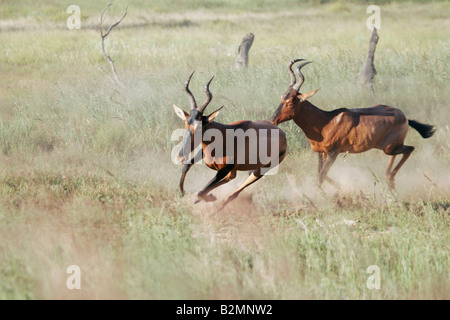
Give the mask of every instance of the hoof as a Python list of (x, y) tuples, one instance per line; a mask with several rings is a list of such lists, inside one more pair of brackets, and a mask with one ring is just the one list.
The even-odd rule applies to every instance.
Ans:
[(387, 175), (386, 179), (388, 187), (390, 190), (394, 190), (395, 188), (395, 183), (393, 179), (388, 176)]
[(217, 200), (218, 199), (214, 196), (210, 194), (203, 196), (203, 199), (207, 202), (213, 202)]
[(203, 200), (207, 202), (213, 202), (217, 200), (217, 198), (211, 194), (204, 195), (202, 196), (198, 194), (194, 201), (194, 204), (196, 204), (202, 201)]

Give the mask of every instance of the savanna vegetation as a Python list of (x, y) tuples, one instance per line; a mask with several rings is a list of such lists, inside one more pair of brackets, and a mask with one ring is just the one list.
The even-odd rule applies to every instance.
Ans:
[[(0, 1), (0, 299), (112, 299), (318, 299), (449, 299), (449, 212), (450, 176), (449, 123), (450, 3), (446, 1), (377, 1), (381, 8), (380, 38), (375, 56), (376, 75), (373, 94), (354, 83), (364, 61), (370, 33), (366, 26), (368, 1), (234, 1), (171, 1), (115, 0), (107, 24), (114, 22), (128, 4), (128, 15), (106, 40), (106, 50), (115, 61), (118, 74), (126, 88), (117, 87), (98, 69), (111, 70), (101, 54), (99, 34), (96, 28), (105, 1), (46, 1), (42, 5), (30, 0)], [(389, 158), (377, 149), (360, 155), (340, 156), (328, 175), (341, 183), (340, 191), (327, 184), (317, 189), (317, 155), (311, 151), (304, 135), (292, 121), (281, 125), (288, 137), (288, 154), (276, 175), (265, 177), (249, 188), (220, 214), (214, 214), (219, 205), (247, 176), (242, 172), (233, 182), (212, 192), (220, 199), (215, 203), (191, 204), (194, 196), (216, 173), (202, 165), (193, 166), (186, 179), (187, 196), (181, 197), (178, 188), (181, 167), (171, 162), (171, 150), (179, 141), (171, 141), (172, 131), (183, 126), (172, 110), (172, 104), (190, 108), (182, 85), (192, 70), (197, 70), (190, 87), (200, 102), (204, 98), (202, 85), (215, 74), (211, 88), (214, 98), (206, 112), (225, 106), (216, 120), (224, 123), (244, 119), (270, 119), (289, 83), (286, 65), (293, 58), (306, 58), (315, 62), (304, 68), (305, 81), (302, 91), (322, 88), (310, 101), (325, 110), (386, 104), (400, 108), (409, 118), (437, 126), (435, 136), (425, 141), (412, 129), (405, 142), (417, 148), (397, 176), (396, 192), (390, 192), (383, 177)], [(239, 42), (248, 31), (256, 34), (247, 70), (239, 72), (233, 68)], [(81, 7), (81, 30), (66, 29), (66, 8), (73, 3)], [(67, 290), (67, 266), (78, 265), (82, 271), (81, 290)], [(368, 266), (380, 267), (381, 290), (367, 289)]]

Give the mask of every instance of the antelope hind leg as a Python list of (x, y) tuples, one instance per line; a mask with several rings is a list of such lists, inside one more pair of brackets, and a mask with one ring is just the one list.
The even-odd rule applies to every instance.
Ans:
[[(388, 174), (387, 175), (388, 183), (390, 188), (393, 189), (395, 188), (395, 184), (394, 180), (395, 176), (399, 170), (403, 165), (415, 149), (413, 146), (409, 146), (403, 145), (397, 147), (393, 150), (391, 155), (403, 154), (402, 158), (395, 168)], [(390, 161), (388, 168), (389, 171), (392, 166), (394, 161), (393, 156)]]
[(258, 169), (252, 172), (252, 173), (247, 179), (241, 187), (240, 187), (231, 194), (219, 210), (220, 211), (230, 202), (236, 198), (237, 198), (241, 191), (245, 190), (244, 189), (260, 179), (263, 175), (260, 173), (261, 169)]

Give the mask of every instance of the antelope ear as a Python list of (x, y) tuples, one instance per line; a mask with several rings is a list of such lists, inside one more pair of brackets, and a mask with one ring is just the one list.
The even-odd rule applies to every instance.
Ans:
[(212, 122), (217, 116), (223, 107), (223, 106), (221, 107), (217, 110), (212, 113), (207, 117), (207, 121), (210, 122)]
[(298, 96), (300, 100), (301, 101), (305, 101), (313, 96), (316, 92), (320, 90), (321, 89), (317, 89), (317, 90), (310, 91), (305, 93)]
[(186, 121), (189, 116), (189, 114), (184, 111), (180, 108), (174, 104), (173, 103), (173, 108), (177, 116), (181, 118), (184, 121)]

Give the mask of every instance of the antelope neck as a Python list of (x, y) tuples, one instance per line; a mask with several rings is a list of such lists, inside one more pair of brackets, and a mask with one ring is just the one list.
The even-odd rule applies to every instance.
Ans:
[(297, 109), (298, 111), (294, 114), (293, 120), (304, 132), (308, 139), (320, 141), (322, 139), (321, 134), (323, 128), (326, 124), (330, 122), (332, 118), (332, 114), (326, 111), (320, 109), (308, 101), (304, 101)]

